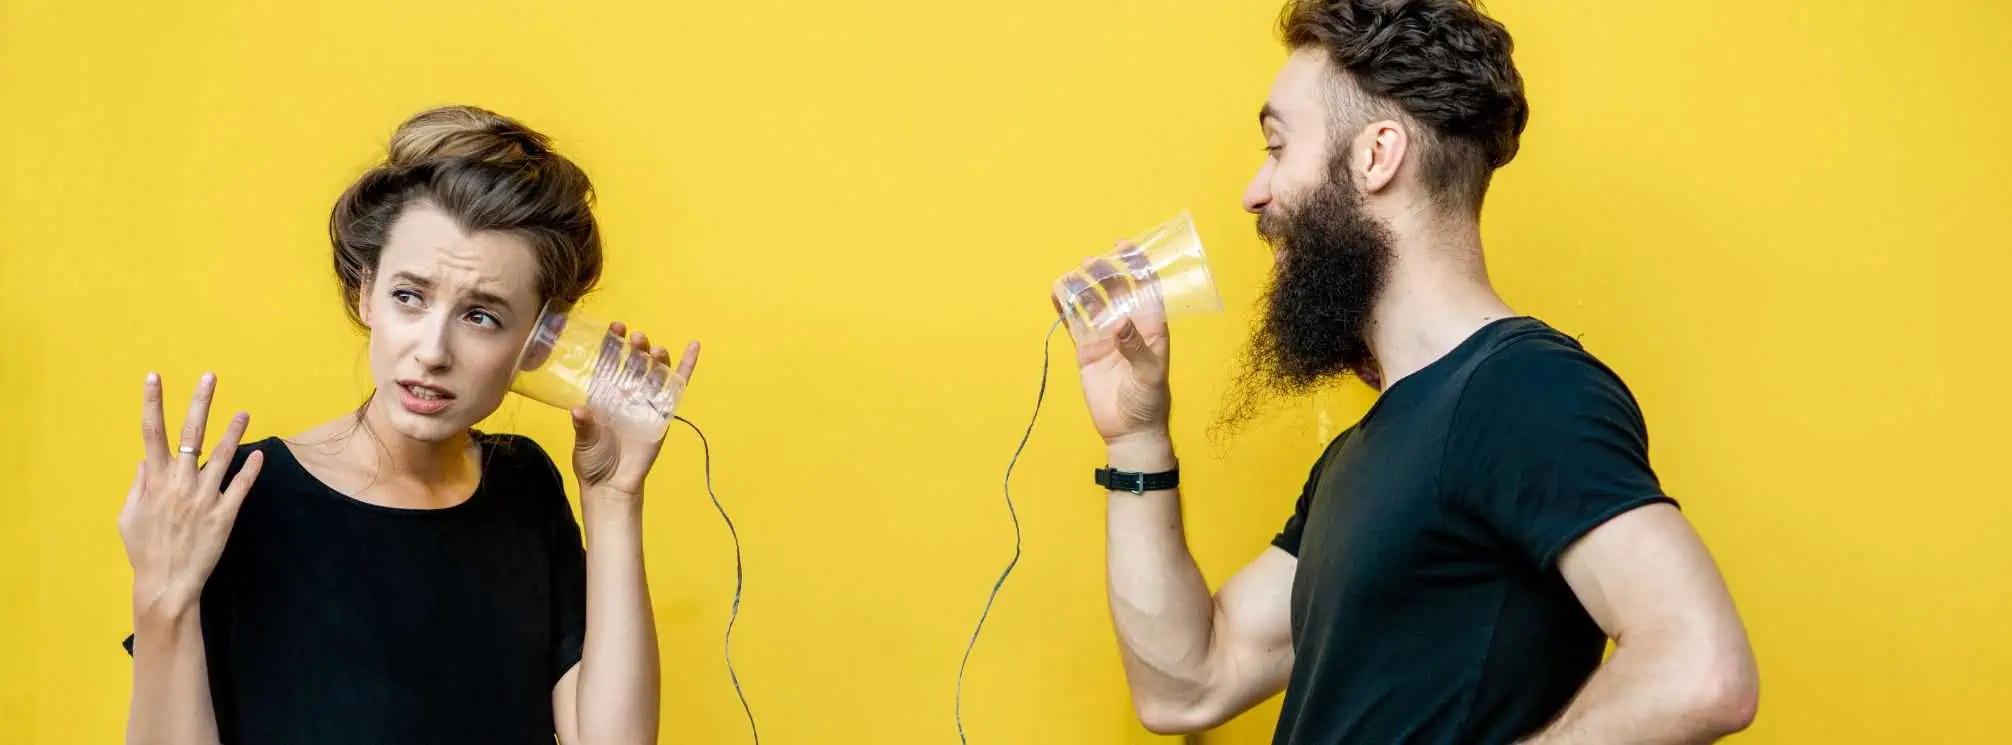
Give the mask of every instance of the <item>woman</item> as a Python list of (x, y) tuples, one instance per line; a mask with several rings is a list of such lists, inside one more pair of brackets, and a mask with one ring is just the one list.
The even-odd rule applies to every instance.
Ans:
[[(387, 161), (364, 174), (335, 204), (330, 225), (336, 273), (349, 313), (368, 336), (374, 392), (361, 408), (299, 435), (238, 446), (249, 417), (237, 413), (204, 466), (198, 464), (215, 378), (198, 382), (177, 447), (166, 442), (158, 375), (147, 376), (142, 424), (145, 454), (118, 522), (134, 574), (134, 685), (127, 739), (133, 743), (551, 743), (555, 732), (565, 744), (654, 743), (658, 719), (658, 654), (642, 556), (641, 510), (644, 481), (662, 440), (602, 425), (586, 410), (573, 411), (585, 544), (567, 502), (559, 470), (536, 443), (517, 435), (485, 435), (470, 428), (500, 406), (522, 347), (545, 302), (576, 302), (598, 279), (602, 259), (589, 179), (540, 134), (493, 112), (456, 106), (420, 113), (393, 134)], [(667, 364), (668, 353), (636, 333), (627, 342)], [(688, 380), (697, 359), (693, 343), (677, 367), (678, 380)]]

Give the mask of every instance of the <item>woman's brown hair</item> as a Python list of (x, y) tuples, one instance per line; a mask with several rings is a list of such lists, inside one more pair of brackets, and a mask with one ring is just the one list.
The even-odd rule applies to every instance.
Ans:
[(390, 229), (406, 207), (422, 201), (440, 208), (468, 232), (497, 231), (521, 237), (534, 249), (538, 271), (536, 282), (541, 300), (573, 304), (597, 283), (602, 265), (601, 241), (593, 212), (594, 192), (588, 176), (573, 162), (552, 150), (549, 138), (508, 117), (472, 106), (452, 106), (423, 111), (404, 122), (391, 137), (385, 161), (366, 172), (339, 197), (332, 211), (329, 226), (335, 271), (350, 319), (362, 328), (358, 300), (376, 269)]

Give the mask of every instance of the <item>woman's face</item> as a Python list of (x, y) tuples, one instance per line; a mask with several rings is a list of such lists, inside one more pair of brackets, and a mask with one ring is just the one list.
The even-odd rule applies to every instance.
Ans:
[(391, 229), (376, 271), (361, 293), (359, 313), (369, 330), (372, 374), (378, 392), (371, 404), (397, 433), (419, 441), (438, 442), (462, 433), (495, 411), (506, 394), (517, 359), (540, 310), (533, 249), (519, 236), (489, 232), (466, 234), (450, 216), (425, 201), (408, 206)]

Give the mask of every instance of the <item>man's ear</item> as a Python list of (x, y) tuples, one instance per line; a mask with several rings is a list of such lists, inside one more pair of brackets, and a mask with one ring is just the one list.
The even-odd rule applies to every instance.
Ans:
[(1408, 130), (1402, 122), (1392, 119), (1372, 121), (1364, 127), (1353, 140), (1349, 157), (1351, 176), (1357, 179), (1363, 194), (1374, 194), (1387, 188), (1397, 179), (1410, 144)]

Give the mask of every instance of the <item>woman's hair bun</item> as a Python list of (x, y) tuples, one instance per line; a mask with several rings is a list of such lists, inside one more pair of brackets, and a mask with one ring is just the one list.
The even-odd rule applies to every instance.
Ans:
[(424, 111), (403, 122), (389, 142), (388, 162), (394, 168), (407, 168), (445, 159), (462, 159), (497, 165), (514, 164), (547, 157), (551, 152), (549, 138), (513, 119), (474, 106), (449, 106)]

